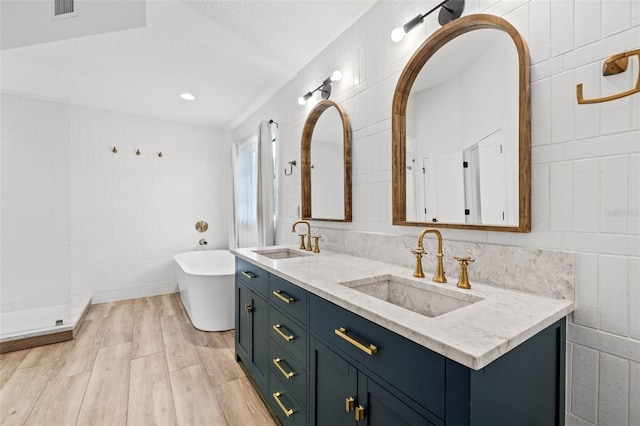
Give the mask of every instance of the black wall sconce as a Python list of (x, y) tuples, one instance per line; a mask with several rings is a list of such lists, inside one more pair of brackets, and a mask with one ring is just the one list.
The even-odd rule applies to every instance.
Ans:
[(327, 78), (322, 82), (322, 84), (312, 91), (308, 92), (299, 98), (298, 99), (298, 103), (303, 106), (306, 102), (316, 91), (321, 90), (322, 99), (328, 99), (331, 93), (331, 82), (339, 81), (342, 77), (342, 71), (336, 70)]
[(404, 37), (404, 35), (423, 22), (424, 18), (436, 10), (440, 9), (438, 20), (441, 26), (460, 17), (463, 12), (465, 4), (465, 0), (445, 0), (424, 14), (419, 14), (401, 27), (394, 29), (391, 34), (391, 39), (395, 42), (400, 42)]

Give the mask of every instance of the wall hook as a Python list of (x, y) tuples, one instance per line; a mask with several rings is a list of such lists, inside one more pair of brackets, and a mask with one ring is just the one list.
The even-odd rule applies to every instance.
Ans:
[(285, 176), (289, 176), (292, 175), (293, 172), (292, 171), (293, 166), (296, 166), (297, 164), (297, 162), (295, 161), (289, 161), (288, 164), (290, 165), (290, 169), (288, 174), (286, 168), (284, 170), (284, 174)]
[(162, 152), (159, 152), (158, 155), (158, 157), (162, 158), (163, 156)]
[(117, 153), (118, 152), (116, 147), (115, 146), (112, 148), (112, 152), (114, 153)]
[(136, 151), (136, 155), (139, 156), (141, 155), (141, 153), (139, 149)]
[[(603, 76), (614, 75), (626, 71), (628, 64), (628, 58), (632, 56), (637, 56), (638, 58), (639, 67), (640, 68), (640, 49), (624, 52), (610, 57), (604, 61), (603, 68)], [(640, 69), (639, 69), (638, 74), (634, 88), (620, 93), (600, 98), (584, 99), (583, 94), (583, 85), (579, 84), (576, 86), (577, 104), (586, 104), (607, 102), (631, 95), (640, 92)]]

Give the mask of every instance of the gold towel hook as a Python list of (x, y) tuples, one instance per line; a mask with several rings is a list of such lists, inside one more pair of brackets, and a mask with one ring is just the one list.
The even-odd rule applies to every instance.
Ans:
[(599, 98), (584, 99), (583, 94), (583, 85), (579, 83), (576, 87), (577, 100), (578, 104), (585, 104), (600, 103), (619, 99), (640, 92), (640, 49), (637, 49), (612, 56), (604, 61), (603, 68), (603, 76), (614, 75), (626, 71), (628, 64), (628, 58), (632, 56), (638, 56), (638, 74), (634, 88), (617, 94)]

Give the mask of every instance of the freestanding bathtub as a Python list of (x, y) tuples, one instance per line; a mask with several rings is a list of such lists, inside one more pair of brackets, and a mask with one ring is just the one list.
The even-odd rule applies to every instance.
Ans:
[(234, 315), (235, 297), (234, 286), (235, 258), (228, 250), (205, 250), (181, 253), (174, 255), (176, 273), (182, 302), (193, 325), (197, 328), (204, 331), (222, 331), (234, 328)]

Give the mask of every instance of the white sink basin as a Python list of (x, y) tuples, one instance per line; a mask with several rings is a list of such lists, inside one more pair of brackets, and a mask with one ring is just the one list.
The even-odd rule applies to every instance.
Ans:
[(376, 277), (342, 283), (340, 284), (386, 302), (428, 317), (436, 317), (467, 306), (483, 300), (482, 298), (444, 287), (444, 285), (417, 281), (391, 275)]
[(288, 248), (267, 248), (265, 249), (253, 250), (253, 252), (272, 259), (283, 259), (303, 257), (312, 255), (309, 253), (301, 250), (297, 250)]

